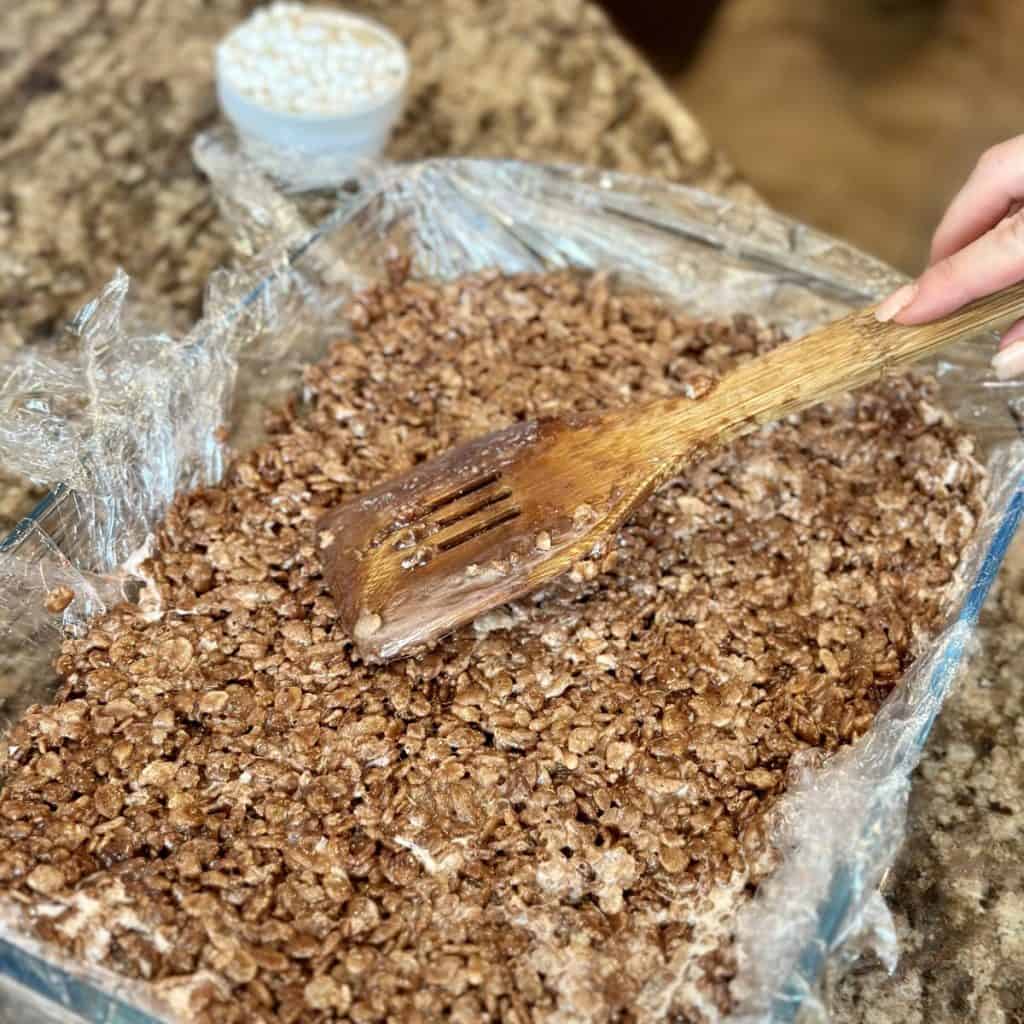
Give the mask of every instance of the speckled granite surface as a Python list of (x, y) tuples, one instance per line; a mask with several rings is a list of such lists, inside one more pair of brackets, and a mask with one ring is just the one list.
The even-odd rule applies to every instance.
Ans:
[[(5, 328), (6, 341), (47, 333), (120, 264), (179, 311), (193, 315), (206, 273), (225, 256), (223, 236), (203, 181), (192, 168), (189, 152), (192, 136), (217, 116), (211, 81), (213, 44), (255, 4), (237, 0), (10, 0), (4, 6), (4, 36), (0, 43), (0, 282), (12, 322)], [(409, 45), (414, 72), (407, 112), (391, 151), (397, 159), (453, 152), (590, 162), (719, 187), (729, 184), (730, 172), (674, 97), (609, 27), (602, 13), (577, 0), (366, 0), (352, 5), (389, 23)]]
[[(188, 153), (192, 136), (216, 118), (211, 76), (211, 44), (252, 5), (241, 0), (6, 0), (0, 55), (0, 350), (49, 336), (121, 264), (172, 326), (184, 326), (197, 314), (205, 275), (229, 256), (226, 235)], [(838, 984), (831, 1000), (843, 1024), (910, 1024), (970, 1019), (995, 1023), (1024, 1021), (1024, 767), (1020, 655), (1024, 650), (1024, 543), (1019, 543), (987, 609), (981, 655), (936, 729), (914, 790), (909, 841), (889, 883), (905, 956), (893, 979), (868, 963)], [(589, 162), (742, 193), (744, 188), (695, 123), (592, 6), (573, 0), (365, 0), (357, 5), (392, 25), (410, 46), (415, 70), (410, 107), (392, 148), (395, 157), (466, 153)], [(31, 503), (24, 487), (0, 486), (0, 530)]]

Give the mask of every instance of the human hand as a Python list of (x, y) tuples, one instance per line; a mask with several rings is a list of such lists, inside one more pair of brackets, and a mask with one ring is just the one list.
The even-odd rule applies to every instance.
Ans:
[[(987, 150), (947, 210), (934, 234), (928, 267), (918, 279), (893, 293), (876, 308), (877, 319), (909, 325), (925, 323), (955, 311), (966, 304), (1024, 279), (1024, 134)], [(1000, 380), (1024, 374), (1024, 320), (1020, 320), (1004, 333), (997, 354), (991, 362)]]

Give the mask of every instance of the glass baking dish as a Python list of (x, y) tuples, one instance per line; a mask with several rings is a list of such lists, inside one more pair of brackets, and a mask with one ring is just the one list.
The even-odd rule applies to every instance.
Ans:
[[(27, 360), (15, 389), (9, 383), (0, 417), (6, 450), (21, 469), (55, 484), (46, 499), (0, 545), (0, 578), (7, 597), (0, 612), (0, 658), (9, 672), (6, 723), (53, 692), (52, 658), (62, 625), (42, 610), (42, 595), (57, 582), (71, 582), (79, 596), (64, 617), (66, 628), (127, 591), (131, 582), (122, 570), (176, 490), (219, 477), (223, 456), (213, 434), (226, 418), (239, 445), (253, 439), (261, 406), (297, 387), (303, 367), (344, 327), (340, 311), (345, 296), (382, 276), (388, 258), (408, 253), (417, 274), (443, 279), (486, 267), (516, 272), (566, 266), (613, 270), (627, 282), (651, 288), (685, 311), (712, 316), (751, 312), (796, 334), (877, 299), (902, 279), (887, 267), (844, 244), (761, 207), (732, 203), (692, 189), (589, 169), (468, 160), (442, 160), (380, 169), (343, 196), (317, 228), (305, 227), (297, 207), (252, 170), (232, 147), (214, 135), (197, 145), (197, 157), (254, 256), (245, 268), (216, 277), (201, 322), (180, 342), (134, 336), (124, 309), (127, 281), (117, 279), (77, 324), (84, 346), (102, 335), (103, 373), (129, 385), (98, 398), (72, 373), (55, 370), (66, 354)], [(946, 408), (973, 433), (992, 477), (987, 512), (962, 563), (950, 600), (949, 625), (920, 655), (865, 737), (793, 786), (784, 799), (775, 836), (783, 862), (737, 921), (736, 1021), (787, 1021), (817, 1005), (817, 986), (824, 964), (864, 927), (882, 921), (876, 889), (901, 839), (909, 778), (941, 703), (952, 686), (983, 602), (1024, 510), (1017, 408), (1023, 388), (992, 379), (988, 367), (991, 339), (979, 339), (951, 348), (932, 364)], [(83, 1020), (138, 1024), (165, 1019), (142, 987), (100, 968), (62, 960), (19, 931), (0, 907), (0, 1021)], [(89, 457), (67, 461), (68, 437), (88, 440)], [(62, 401), (39, 401), (40, 389), (57, 374)], [(205, 399), (185, 406), (178, 399), (199, 385)], [(155, 412), (139, 402), (161, 392)], [(60, 439), (47, 450), (38, 437)]]

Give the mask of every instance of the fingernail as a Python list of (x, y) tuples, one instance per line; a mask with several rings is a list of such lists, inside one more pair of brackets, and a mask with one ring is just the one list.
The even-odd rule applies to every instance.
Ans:
[(999, 380), (1007, 380), (1018, 376), (1024, 373), (1024, 341), (1017, 341), (998, 352), (993, 358), (991, 364)]
[(917, 293), (917, 282), (912, 282), (900, 288), (879, 304), (875, 311), (876, 319), (880, 322), (890, 322), (913, 301)]

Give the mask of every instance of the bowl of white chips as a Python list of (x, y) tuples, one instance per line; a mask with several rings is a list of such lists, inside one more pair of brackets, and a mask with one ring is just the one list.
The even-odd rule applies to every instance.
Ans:
[(256, 12), (221, 41), (216, 54), (217, 92), (222, 111), (233, 124), (244, 145), (264, 168), (300, 188), (337, 184), (383, 151), (402, 107), (409, 70), (407, 52), (395, 36), (376, 22), (350, 13), (292, 3), (276, 3)]

